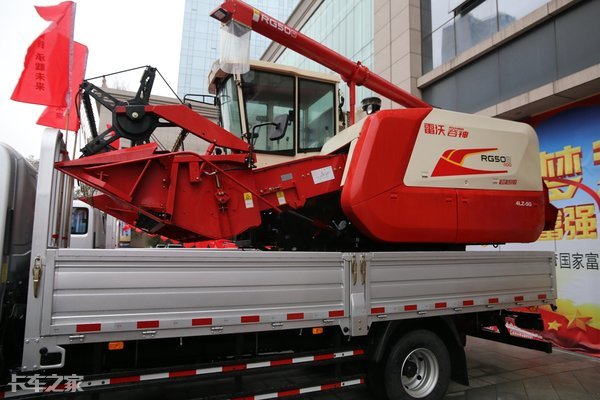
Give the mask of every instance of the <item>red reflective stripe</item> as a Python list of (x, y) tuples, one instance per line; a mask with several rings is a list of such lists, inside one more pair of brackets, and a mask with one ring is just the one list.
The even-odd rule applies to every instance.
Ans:
[(371, 314), (378, 314), (385, 313), (385, 307), (373, 307), (371, 310)]
[(158, 320), (152, 320), (150, 321), (138, 321), (137, 324), (137, 329), (143, 329), (154, 328), (158, 328), (160, 324)]
[(242, 316), (241, 318), (241, 322), (244, 323), (258, 323), (260, 320), (260, 316), (258, 315), (251, 315), (249, 316)]
[(245, 370), (246, 368), (246, 364), (237, 364), (239, 365), (235, 365), (223, 366), (223, 372), (227, 372)]
[(489, 298), (488, 301), (490, 304), (497, 304), (499, 301), (499, 299), (497, 298)]
[(201, 326), (212, 325), (212, 318), (194, 318), (196, 319), (192, 319), (192, 326)]
[(405, 311), (416, 311), (417, 309), (417, 305), (405, 305), (404, 308)]
[(322, 391), (335, 389), (337, 388), (341, 388), (341, 383), (333, 383), (331, 384), (321, 385), (321, 389)]
[(183, 377), (190, 376), (195, 376), (196, 374), (196, 370), (182, 370), (184, 371), (179, 371), (169, 372), (169, 378)]
[(334, 354), (333, 354), (329, 353), (331, 354), (326, 354), (316, 355), (314, 356), (314, 360), (317, 361), (329, 360), (334, 358)]
[(101, 323), (94, 323), (90, 324), (78, 324), (76, 327), (76, 332), (87, 332), (100, 331), (101, 329)]
[(5, 397), (5, 392), (1, 391), (0, 392), (0, 399), (4, 399)]
[(110, 378), (110, 381), (109, 379), (110, 384), (117, 384), (124, 383), (139, 382), (140, 380), (140, 376), (127, 376), (125, 377), (120, 377)]
[(365, 354), (365, 351), (362, 349), (356, 349), (358, 350), (354, 350), (353, 353), (355, 355), (361, 355)]
[(291, 359), (284, 359), (282, 360), (274, 360), (270, 362), (270, 366), (274, 366), (289, 365), (293, 363), (293, 360)]
[(277, 393), (277, 397), (286, 397), (300, 394), (300, 389), (292, 389), (294, 390), (290, 390), (279, 392)]
[(445, 302), (437, 302), (439, 303), (435, 303), (435, 308), (437, 309), (441, 308), (445, 308), (447, 307), (447, 303)]
[(365, 382), (364, 378), (360, 378), (360, 384), (364, 384)]
[(514, 299), (516, 301), (522, 301), (524, 300), (524, 296), (515, 296)]
[(474, 300), (464, 300), (463, 302), (463, 306), (473, 306), (474, 304)]
[(545, 294), (540, 294), (536, 297), (538, 297), (538, 299), (542, 300), (547, 298), (547, 295)]
[(337, 317), (343, 317), (344, 315), (344, 310), (336, 310), (332, 311), (329, 311), (329, 316), (330, 318)]
[(287, 320), (297, 320), (304, 319), (304, 313), (288, 313), (287, 316)]

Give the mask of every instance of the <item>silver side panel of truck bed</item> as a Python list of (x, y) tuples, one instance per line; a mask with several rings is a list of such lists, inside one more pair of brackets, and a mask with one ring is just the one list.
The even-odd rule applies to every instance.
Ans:
[(372, 309), (386, 308), (384, 314), (405, 313), (409, 311), (419, 311), (421, 315), (450, 310), (457, 312), (469, 311), (474, 307), (494, 308), (499, 304), (511, 306), (528, 301), (549, 300), (555, 298), (555, 277), (553, 273), (553, 254), (534, 252), (454, 252), (444, 253), (442, 257), (435, 253), (376, 253), (371, 255), (370, 266), (370, 284), (367, 290)]
[(31, 358), (24, 360), (24, 366), (38, 365), (39, 356), (37, 352), (42, 345), (50, 349), (71, 343), (209, 335), (335, 325), (349, 335), (365, 335), (373, 321), (427, 317), (539, 304), (556, 298), (553, 254), (544, 252), (346, 253), (267, 252), (231, 250), (163, 249), (125, 249), (117, 250), (49, 249), (46, 253), (45, 276), (39, 335), (33, 335), (30, 328), (27, 337)]
[(186, 249), (156, 249), (88, 250), (63, 249), (48, 252), (47, 272), (52, 267), (53, 283), (47, 282), (44, 295), (53, 300), (44, 312), (43, 334), (75, 333), (79, 324), (100, 324), (101, 332), (136, 330), (138, 325), (162, 329), (200, 326), (201, 321), (207, 321), (206, 326), (241, 326), (257, 323), (288, 322), (288, 314), (293, 314), (291, 321), (302, 319), (322, 319), (331, 311), (345, 310), (345, 280), (340, 253), (267, 253), (252, 251), (230, 251)]

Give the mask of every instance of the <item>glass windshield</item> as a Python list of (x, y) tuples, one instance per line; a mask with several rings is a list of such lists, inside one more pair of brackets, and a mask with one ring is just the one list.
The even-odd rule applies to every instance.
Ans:
[[(249, 133), (253, 127), (261, 123), (273, 122), (275, 117), (282, 114), (287, 114), (294, 109), (294, 78), (269, 72), (252, 70), (242, 76), (242, 87)], [(292, 118), (292, 123), (288, 126), (285, 137), (272, 141), (268, 139), (267, 126), (262, 127), (257, 129), (258, 137), (255, 143), (255, 151), (286, 153), (294, 153), (294, 124)]]
[(239, 136), (241, 136), (241, 122), (237, 90), (233, 77), (229, 77), (222, 86), (219, 97), (221, 116), (223, 127), (230, 132)]
[(301, 151), (320, 150), (326, 140), (334, 136), (335, 132), (335, 85), (327, 83), (299, 79), (299, 146)]

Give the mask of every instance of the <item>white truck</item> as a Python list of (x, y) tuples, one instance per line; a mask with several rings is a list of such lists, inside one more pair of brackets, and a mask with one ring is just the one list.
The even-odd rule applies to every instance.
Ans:
[(509, 309), (551, 304), (557, 296), (553, 252), (317, 252), (180, 249), (127, 249), (69, 248), (65, 233), (70, 229), (70, 203), (63, 201), (71, 183), (53, 165), (66, 157), (61, 133), (44, 133), (37, 183), (35, 173), (23, 158), (6, 146), (0, 146), (0, 241), (3, 245), (0, 328), (3, 390), (0, 398), (31, 394), (32, 389), (14, 384), (14, 378), (77, 374), (77, 389), (89, 391), (144, 384), (161, 384), (199, 377), (206, 381), (260, 374), (291, 367), (350, 362), (354, 365), (347, 373), (342, 366), (323, 380), (291, 386), (245, 389), (231, 384), (223, 392), (213, 388), (208, 398), (268, 398), (294, 396), (367, 383), (382, 399), (441, 399), (451, 379), (468, 385), (464, 348), (468, 334), (550, 352), (550, 344), (511, 336), (504, 325), (507, 317), (525, 329), (544, 329), (538, 314), (513, 312)]

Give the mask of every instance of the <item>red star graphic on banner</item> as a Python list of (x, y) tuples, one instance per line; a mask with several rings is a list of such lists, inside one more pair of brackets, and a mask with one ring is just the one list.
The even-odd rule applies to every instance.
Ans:
[(572, 329), (577, 328), (583, 331), (587, 331), (587, 327), (588, 323), (592, 320), (592, 317), (583, 317), (579, 310), (576, 310), (576, 311), (575, 315), (570, 315), (565, 317), (569, 320), (569, 322), (567, 328), (568, 329)]

